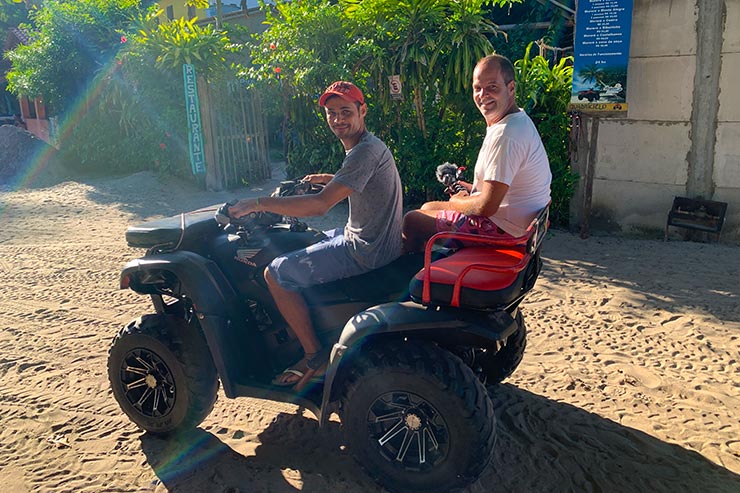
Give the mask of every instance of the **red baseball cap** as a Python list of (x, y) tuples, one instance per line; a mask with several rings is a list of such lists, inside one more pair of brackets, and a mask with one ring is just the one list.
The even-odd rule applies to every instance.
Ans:
[(319, 105), (324, 107), (328, 98), (334, 95), (339, 96), (347, 100), (363, 104), (365, 103), (364, 96), (361, 90), (356, 86), (350, 82), (342, 81), (338, 81), (331, 84), (324, 92), (319, 99)]

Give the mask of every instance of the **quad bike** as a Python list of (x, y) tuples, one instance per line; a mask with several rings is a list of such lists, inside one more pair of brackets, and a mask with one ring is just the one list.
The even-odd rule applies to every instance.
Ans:
[[(127, 228), (128, 245), (148, 249), (145, 255), (126, 264), (120, 276), (120, 288), (151, 296), (154, 312), (133, 320), (115, 336), (109, 352), (108, 373), (115, 399), (132, 421), (147, 432), (167, 435), (195, 427), (212, 411), (220, 381), (227, 398), (246, 396), (294, 403), (312, 411), (322, 426), (331, 412), (338, 411), (351, 453), (369, 474), (391, 491), (443, 492), (459, 489), (476, 480), (491, 459), (495, 441), (495, 419), (492, 402), (485, 385), (500, 382), (514, 371), (522, 357), (527, 335), (519, 305), (538, 277), (541, 266), (539, 247), (547, 227), (547, 208), (533, 221), (525, 237), (504, 243), (473, 235), (437, 234), (422, 254), (410, 254), (369, 273), (303, 290), (314, 325), (323, 346), (332, 348), (325, 378), (297, 392), (272, 385), (271, 378), (303, 355), (300, 345), (276, 308), (263, 278), (264, 269), (276, 255), (315, 244), (325, 236), (297, 219), (257, 212), (239, 220), (224, 221), (225, 204)], [(274, 193), (284, 195), (316, 192), (313, 185), (299, 181), (285, 181)]]

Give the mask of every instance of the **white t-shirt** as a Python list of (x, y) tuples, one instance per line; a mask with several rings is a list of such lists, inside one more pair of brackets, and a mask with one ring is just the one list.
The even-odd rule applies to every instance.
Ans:
[(496, 181), (506, 184), (509, 188), (497, 211), (491, 218), (495, 224), (508, 233), (516, 237), (524, 235), (527, 227), (539, 211), (550, 202), (550, 186), (552, 177), (547, 156), (539, 134), (533, 122), (524, 110), (506, 116), (500, 121), (488, 127), (475, 167), (472, 194), (479, 193), (483, 181)]

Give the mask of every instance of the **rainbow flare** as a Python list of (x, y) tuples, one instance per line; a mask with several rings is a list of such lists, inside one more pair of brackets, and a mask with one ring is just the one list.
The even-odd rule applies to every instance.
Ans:
[(58, 149), (58, 143), (64, 142), (76, 125), (84, 116), (95, 100), (99, 98), (104, 86), (104, 80), (116, 71), (116, 62), (105, 64), (103, 73), (92, 79), (87, 88), (70, 107), (64, 120), (59, 125), (53, 138), (57, 145), (37, 146), (25, 162), (20, 163), (19, 169), (12, 173), (8, 182), (2, 185), (4, 189), (17, 190), (28, 186), (53, 162), (53, 158)]

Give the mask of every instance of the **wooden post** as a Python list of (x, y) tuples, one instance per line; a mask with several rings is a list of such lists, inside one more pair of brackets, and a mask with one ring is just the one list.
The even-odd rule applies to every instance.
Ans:
[(31, 112), (30, 109), (29, 99), (22, 95), (19, 99), (20, 110), (21, 112), (21, 116), (23, 120), (27, 120), (34, 117)]
[(582, 209), (583, 211), (580, 232), (581, 239), (586, 239), (589, 235), (589, 223), (592, 205), (592, 196), (597, 144), (598, 139), (599, 117), (593, 117), (589, 139), (589, 147), (586, 165), (586, 171), (584, 185), (584, 191)]
[(202, 77), (198, 76), (197, 81), (198, 98), (200, 102), (201, 123), (203, 132), (203, 144), (206, 167), (205, 185), (207, 190), (214, 191), (218, 191), (223, 190), (224, 186), (218, 154), (215, 150), (215, 125), (213, 111), (213, 100), (207, 83)]
[(574, 185), (574, 191), (569, 204), (569, 218), (570, 230), (574, 233), (579, 230), (582, 220), (582, 209), (584, 190), (585, 174), (588, 151), (588, 118), (579, 112), (571, 112), (571, 128), (569, 142), (569, 153), (571, 168), (572, 172), (578, 175), (578, 180)]
[(222, 0), (216, 0), (216, 26), (218, 30), (221, 30), (222, 26), (223, 13), (222, 6)]
[(570, 203), (570, 223), (572, 232), (578, 231), (582, 239), (589, 236), (589, 221), (591, 213), (594, 172), (598, 134), (599, 118), (578, 112), (573, 114), (572, 127), (570, 139), (571, 169), (579, 175), (579, 180), (575, 187), (574, 194)]
[(42, 120), (47, 119), (46, 108), (44, 103), (41, 98), (35, 98), (33, 103), (35, 108), (36, 116), (37, 119)]

